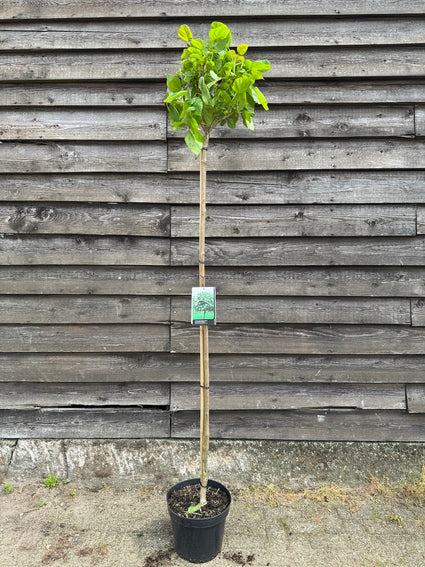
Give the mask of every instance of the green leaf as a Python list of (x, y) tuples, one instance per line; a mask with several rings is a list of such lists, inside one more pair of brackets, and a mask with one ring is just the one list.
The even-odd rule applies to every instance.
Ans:
[(266, 111), (269, 110), (267, 101), (263, 94), (258, 87), (253, 87), (253, 89), (251, 89), (251, 93), (254, 99), (257, 103), (261, 104)]
[(267, 60), (257, 60), (252, 62), (252, 69), (258, 72), (263, 73), (269, 71), (271, 67), (271, 63)]
[(181, 26), (180, 26), (177, 33), (179, 38), (183, 41), (185, 42), (189, 42), (192, 38), (192, 33), (190, 29), (187, 25), (183, 25)]
[(176, 93), (168, 95), (164, 100), (165, 103), (171, 102), (179, 98), (183, 98), (188, 92), (187, 90), (183, 90)]
[(188, 514), (191, 514), (196, 512), (200, 510), (201, 509), (201, 505), (200, 503), (189, 507), (187, 511)]
[(233, 83), (232, 88), (237, 94), (242, 94), (246, 92), (248, 90), (252, 83), (252, 79), (247, 76), (243, 76), (245, 77), (240, 77), (236, 79)]
[(241, 44), (237, 46), (237, 50), (238, 54), (242, 56), (246, 53), (248, 49), (248, 45), (246, 44)]
[(168, 107), (168, 110), (171, 122), (177, 122), (179, 119), (181, 110), (177, 104), (170, 103)]
[(250, 113), (247, 111), (242, 111), (241, 116), (242, 114), (243, 123), (245, 126), (246, 127), (251, 130), (254, 130), (254, 125), (252, 121), (252, 117)]
[(236, 126), (238, 119), (239, 116), (236, 112), (234, 113), (228, 117), (227, 121), (227, 125), (231, 128), (234, 129)]
[(203, 144), (203, 142), (198, 141), (195, 137), (194, 133), (190, 129), (185, 136), (185, 140), (186, 144), (189, 148), (195, 155), (199, 155), (201, 151)]
[(219, 51), (227, 50), (230, 46), (232, 41), (232, 36), (230, 31), (228, 27), (224, 24), (216, 21), (212, 22), (209, 33), (209, 35), (213, 48)]
[(176, 92), (181, 91), (181, 81), (180, 79), (177, 75), (169, 74), (167, 76), (167, 86), (168, 90), (172, 92)]
[(198, 86), (201, 91), (201, 95), (202, 99), (205, 104), (210, 105), (212, 104), (212, 99), (209, 91), (205, 83), (205, 79), (202, 75), (199, 80)]
[(203, 104), (201, 97), (197, 97), (191, 100), (191, 110), (193, 114), (201, 119), (202, 118), (202, 114)]

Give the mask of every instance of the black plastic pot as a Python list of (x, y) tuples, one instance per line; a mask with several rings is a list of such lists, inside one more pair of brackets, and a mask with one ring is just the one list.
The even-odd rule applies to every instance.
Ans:
[(211, 480), (208, 481), (208, 486), (221, 489), (228, 495), (229, 503), (226, 509), (220, 514), (214, 517), (208, 518), (186, 518), (178, 515), (170, 509), (168, 502), (170, 497), (173, 492), (188, 485), (199, 484), (199, 478), (183, 481), (173, 486), (167, 493), (167, 503), (172, 525), (175, 546), (175, 550), (181, 558), (193, 563), (203, 563), (213, 560), (221, 550), (224, 532), (225, 521), (229, 511), (231, 499), (230, 493), (226, 487), (218, 482)]

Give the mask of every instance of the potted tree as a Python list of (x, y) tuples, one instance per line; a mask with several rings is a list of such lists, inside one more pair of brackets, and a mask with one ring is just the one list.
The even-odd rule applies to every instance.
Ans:
[[(255, 129), (252, 121), (257, 103), (268, 111), (267, 101), (254, 82), (263, 79), (262, 74), (270, 69), (270, 63), (266, 60), (252, 61), (244, 57), (248, 48), (246, 44), (238, 45), (236, 50), (231, 49), (232, 36), (228, 27), (220, 22), (212, 22), (208, 40), (194, 39), (188, 25), (182, 25), (178, 30), (178, 36), (186, 45), (181, 57), (181, 68), (174, 74), (167, 75), (167, 95), (164, 101), (167, 105), (172, 128), (176, 131), (186, 128), (185, 142), (193, 153), (200, 156), (199, 241), (199, 286), (193, 303), (198, 310), (211, 312), (211, 288), (206, 288), (205, 269), (206, 176), (207, 168), (207, 153), (211, 133), (217, 126), (235, 128), (240, 120), (247, 129)], [(200, 478), (187, 480), (172, 487), (167, 494), (168, 509), (172, 520), (176, 551), (183, 558), (196, 564), (212, 560), (220, 552), (224, 528), (224, 522), (229, 510), (231, 496), (226, 487), (208, 478), (209, 422), (209, 365), (208, 324), (216, 321), (214, 316), (198, 321), (192, 319), (193, 324), (200, 325)]]

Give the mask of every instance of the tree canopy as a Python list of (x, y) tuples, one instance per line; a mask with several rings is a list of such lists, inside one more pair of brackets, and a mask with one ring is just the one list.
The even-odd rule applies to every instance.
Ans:
[(175, 74), (167, 74), (167, 95), (164, 102), (167, 104), (172, 128), (176, 131), (188, 126), (185, 142), (192, 152), (198, 155), (205, 141), (216, 126), (220, 125), (235, 128), (240, 117), (246, 128), (254, 129), (253, 119), (256, 104), (260, 104), (264, 109), (268, 110), (267, 102), (263, 94), (255, 84), (257, 80), (263, 79), (263, 73), (269, 70), (271, 66), (268, 60), (252, 61), (244, 57), (248, 49), (246, 44), (237, 45), (236, 50), (230, 48), (232, 43), (232, 36), (228, 27), (220, 22), (212, 22), (208, 40), (194, 39), (188, 25), (182, 25), (178, 30), (178, 37), (187, 45), (182, 54), (181, 69)]

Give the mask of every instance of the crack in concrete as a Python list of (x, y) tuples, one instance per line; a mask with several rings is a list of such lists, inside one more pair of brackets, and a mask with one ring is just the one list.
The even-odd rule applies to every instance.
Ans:
[(69, 466), (67, 454), (67, 449), (66, 442), (65, 440), (61, 440), (61, 447), (63, 454), (65, 469), (65, 478), (69, 479)]
[(8, 475), (10, 467), (11, 467), (14, 455), (18, 445), (19, 440), (17, 438), (14, 442), (14, 444), (12, 445), (10, 454), (8, 462), (6, 466), (6, 475)]

